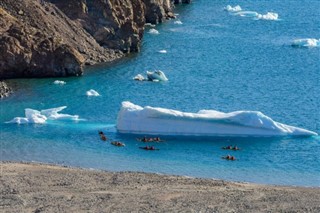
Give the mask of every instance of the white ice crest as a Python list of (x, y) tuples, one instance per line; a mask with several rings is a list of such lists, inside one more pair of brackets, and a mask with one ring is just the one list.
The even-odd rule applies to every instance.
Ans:
[(201, 110), (197, 113), (185, 112), (170, 109), (146, 106), (147, 107), (142, 107), (127, 101), (122, 103), (122, 107), (118, 115), (116, 128), (118, 132), (122, 133), (137, 134), (164, 135), (206, 136), (289, 136), (308, 136), (317, 135), (317, 133), (304, 129), (280, 123), (275, 121), (269, 117), (258, 111), (238, 111), (227, 113), (211, 110)]
[(42, 124), (46, 123), (47, 120), (71, 120), (76, 121), (80, 120), (78, 115), (60, 114), (59, 112), (66, 108), (66, 106), (62, 106), (62, 107), (53, 108), (42, 110), (40, 111), (28, 108), (25, 109), (25, 117), (16, 117), (10, 121), (4, 123), (10, 123), (25, 124), (29, 123)]
[(100, 94), (96, 91), (92, 89), (91, 89), (85, 93), (87, 94), (85, 95), (90, 96), (100, 96)]

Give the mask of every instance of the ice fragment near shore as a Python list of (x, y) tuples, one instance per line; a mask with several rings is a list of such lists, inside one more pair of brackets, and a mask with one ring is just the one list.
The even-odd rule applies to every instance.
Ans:
[(63, 85), (67, 83), (64, 81), (59, 80), (55, 80), (53, 83), (57, 85)]
[(91, 89), (85, 93), (87, 94), (85, 95), (90, 96), (100, 96), (100, 94), (96, 91), (92, 89)]
[(317, 133), (296, 127), (291, 126), (277, 122), (260, 112), (256, 111), (238, 111), (227, 113), (211, 110), (201, 110), (197, 113), (183, 112), (175, 110), (162, 108), (150, 107), (151, 106), (142, 107), (126, 101), (127, 102), (122, 102), (122, 106), (118, 115), (116, 128), (118, 132), (122, 133), (139, 134), (162, 135), (198, 136), (285, 136), (289, 135), (298, 136), (306, 136), (317, 135)]
[(78, 115), (60, 114), (59, 112), (66, 108), (66, 106), (65, 106), (54, 108), (42, 110), (40, 111), (28, 108), (25, 109), (25, 117), (16, 117), (10, 121), (4, 123), (11, 123), (24, 124), (29, 123), (42, 124), (46, 123), (47, 120), (71, 120), (75, 121), (80, 120)]
[(155, 29), (150, 29), (148, 32), (148, 33), (153, 34), (159, 34), (159, 31)]

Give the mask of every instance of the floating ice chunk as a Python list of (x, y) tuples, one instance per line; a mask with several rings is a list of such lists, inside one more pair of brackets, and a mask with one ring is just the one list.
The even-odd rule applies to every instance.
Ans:
[(159, 31), (155, 29), (150, 29), (148, 32), (148, 33), (153, 34), (159, 34)]
[(57, 85), (63, 85), (67, 83), (65, 81), (55, 80), (53, 83)]
[(68, 107), (67, 106), (64, 106), (60, 107), (54, 108), (42, 110), (40, 111), (42, 115), (46, 116), (49, 120), (79, 120), (79, 116), (78, 115), (60, 114), (61, 113), (58, 113)]
[(257, 19), (268, 20), (278, 20), (278, 15), (277, 13), (269, 12), (268, 13), (264, 15), (260, 14), (257, 15)]
[(157, 52), (162, 53), (164, 54), (167, 53), (167, 50), (161, 50)]
[(292, 42), (292, 46), (301, 47), (320, 47), (320, 39), (309, 38), (306, 38), (302, 39), (297, 39)]
[(164, 135), (199, 136), (285, 136), (289, 135), (296, 136), (306, 136), (317, 135), (317, 133), (277, 122), (260, 112), (254, 111), (239, 111), (227, 113), (211, 110), (202, 110), (197, 113), (182, 112), (180, 111), (162, 108), (146, 107), (142, 107), (126, 101), (127, 102), (122, 102), (122, 107), (118, 114), (116, 127), (118, 132), (122, 133), (139, 134)]
[(168, 81), (167, 77), (165, 75), (162, 71), (158, 70), (159, 71), (155, 71), (153, 72), (147, 71), (147, 76), (148, 80), (153, 81)]
[(223, 9), (229, 12), (237, 12), (242, 10), (242, 8), (238, 5), (237, 5), (233, 7), (230, 5), (228, 5)]
[(27, 117), (16, 117), (10, 121), (6, 122), (7, 123), (13, 123), (22, 124), (31, 123), (42, 124), (46, 123), (47, 120), (79, 120), (79, 116), (78, 115), (60, 114), (58, 113), (67, 107), (65, 106), (61, 107), (53, 108), (39, 111), (38, 110), (30, 109), (29, 108), (25, 109), (25, 116)]
[(173, 22), (175, 23), (174, 24), (182, 25), (183, 24), (182, 21), (178, 20), (177, 20)]
[(85, 93), (87, 94), (85, 95), (90, 96), (100, 96), (100, 94), (96, 91), (92, 89), (91, 89)]
[(136, 75), (133, 79), (138, 81), (142, 81), (146, 80), (141, 74), (137, 74), (139, 75)]
[(149, 23), (145, 23), (145, 26), (153, 27), (157, 26), (156, 25)]

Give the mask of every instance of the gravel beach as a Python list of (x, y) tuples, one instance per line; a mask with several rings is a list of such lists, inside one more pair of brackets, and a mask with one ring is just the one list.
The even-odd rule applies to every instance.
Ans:
[(320, 212), (320, 188), (312, 188), (263, 185), (194, 178), (133, 172), (110, 172), (71, 168), (43, 164), (27, 163), (1, 162), (1, 167), (0, 192), (1, 190), (0, 212), (7, 212)]

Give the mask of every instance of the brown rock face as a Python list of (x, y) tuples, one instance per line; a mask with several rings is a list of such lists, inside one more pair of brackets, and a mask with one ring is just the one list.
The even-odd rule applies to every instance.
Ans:
[(53, 5), (45, 2), (40, 2), (32, 0), (1, 0), (0, 5), (0, 78), (35, 77), (74, 76), (83, 74), (83, 65), (114, 60), (116, 58), (121, 56), (121, 54), (115, 54), (114, 51), (103, 48), (96, 42), (94, 38), (87, 33), (83, 28), (72, 21), (63, 13)]
[(111, 61), (124, 55), (123, 53), (139, 52), (146, 21), (155, 24), (174, 17), (172, 10), (173, 4), (183, 2), (187, 3), (191, 1), (152, 0), (32, 0), (0, 0), (0, 79), (7, 78), (30, 77), (75, 76), (83, 74), (83, 66), (103, 62)]

